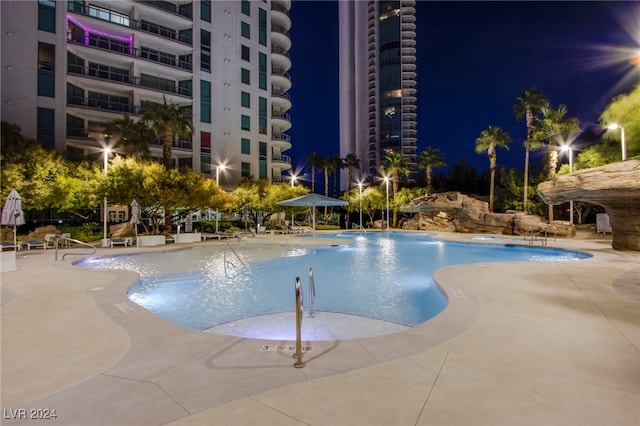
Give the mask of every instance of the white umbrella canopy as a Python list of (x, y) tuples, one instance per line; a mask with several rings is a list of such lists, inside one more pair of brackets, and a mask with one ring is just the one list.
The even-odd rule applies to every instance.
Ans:
[(134, 199), (133, 200), (130, 205), (131, 209), (131, 213), (130, 222), (134, 227), (135, 231), (136, 243), (136, 245), (138, 245), (138, 241), (137, 237), (138, 237), (137, 225), (140, 223), (139, 212), (140, 207), (138, 202)]
[(317, 206), (347, 206), (349, 202), (342, 200), (329, 197), (314, 193), (310, 193), (302, 196), (278, 202), (277, 204), (287, 207), (312, 207), (313, 235), (315, 239), (315, 210)]
[(7, 198), (3, 207), (1, 219), (1, 225), (14, 226), (14, 250), (16, 250), (17, 240), (17, 226), (25, 224), (24, 213), (21, 206), (21, 197), (15, 189), (12, 189)]

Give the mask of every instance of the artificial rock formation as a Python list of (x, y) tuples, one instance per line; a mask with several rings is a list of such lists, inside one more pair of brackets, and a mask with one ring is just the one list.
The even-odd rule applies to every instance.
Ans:
[(537, 190), (541, 198), (548, 204), (559, 204), (573, 200), (584, 201), (602, 206), (606, 209), (610, 221), (612, 232), (612, 248), (620, 250), (640, 250), (640, 160), (633, 159), (606, 165), (601, 167), (579, 170), (567, 175), (557, 176), (554, 180), (540, 183)]
[(573, 236), (575, 231), (570, 224), (560, 221), (556, 221), (549, 224), (538, 216), (528, 215), (522, 212), (510, 211), (506, 213), (490, 213), (488, 207), (488, 203), (457, 192), (449, 192), (445, 193), (438, 193), (416, 198), (402, 208), (402, 212), (416, 213), (413, 218), (406, 220), (402, 223), (402, 228), (416, 230), (457, 232), (470, 233), (489, 233), (507, 235), (524, 235), (546, 229), (551, 235), (566, 236)]

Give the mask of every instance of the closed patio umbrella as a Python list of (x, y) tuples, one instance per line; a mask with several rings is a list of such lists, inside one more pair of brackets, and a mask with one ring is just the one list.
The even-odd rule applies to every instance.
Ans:
[(130, 223), (134, 226), (135, 232), (136, 242), (136, 246), (140, 246), (138, 244), (138, 235), (137, 226), (140, 222), (139, 215), (139, 209), (140, 207), (138, 203), (134, 198), (130, 205), (131, 209), (131, 214)]
[(25, 223), (24, 214), (21, 205), (21, 197), (15, 189), (12, 189), (7, 198), (2, 210), (1, 225), (13, 226), (14, 248), (17, 253), (17, 227)]
[(315, 239), (315, 211), (317, 206), (323, 207), (326, 206), (347, 206), (349, 202), (338, 199), (329, 197), (314, 193), (310, 193), (302, 196), (278, 202), (277, 204), (287, 207), (302, 207), (307, 206), (312, 207), (313, 236)]

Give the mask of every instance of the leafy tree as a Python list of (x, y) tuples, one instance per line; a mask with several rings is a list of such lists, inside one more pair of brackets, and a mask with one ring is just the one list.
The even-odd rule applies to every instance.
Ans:
[(288, 215), (295, 215), (304, 213), (309, 209), (305, 207), (288, 207), (280, 206), (278, 202), (304, 195), (309, 192), (304, 186), (292, 186), (283, 184), (275, 185), (271, 184), (267, 179), (254, 180), (246, 179), (231, 193), (234, 197), (235, 201), (233, 208), (237, 211), (241, 210), (246, 206), (250, 221), (254, 223), (264, 225), (269, 219), (273, 213), (280, 212), (284, 212)]
[(395, 214), (400, 213), (402, 207), (407, 204), (414, 199), (423, 195), (424, 195), (424, 188), (401, 188), (398, 193), (394, 196), (393, 201), (390, 205), (390, 207)]
[(149, 144), (156, 138), (153, 132), (143, 120), (135, 121), (125, 112), (121, 118), (113, 120), (107, 124), (106, 133), (117, 138), (116, 149), (120, 148), (124, 152), (125, 156), (135, 156), (146, 157), (150, 156)]
[[(640, 84), (637, 84), (630, 93), (621, 95), (613, 99), (607, 106), (600, 117), (600, 123), (604, 129), (611, 124), (616, 123), (624, 127), (625, 133), (625, 139), (628, 158), (640, 155)], [(620, 160), (621, 138), (621, 130), (611, 130), (605, 134), (605, 140), (615, 142), (615, 149), (617, 152), (616, 161)]]
[[(411, 172), (405, 159), (401, 154), (390, 149), (387, 149), (382, 162), (382, 169), (388, 176), (392, 183), (393, 194), (394, 198), (398, 192), (399, 186), (399, 179), (401, 175), (406, 176)], [(397, 228), (397, 212), (394, 210), (393, 226)]]
[(323, 163), (323, 159), (317, 152), (313, 151), (309, 155), (306, 160), (306, 166), (311, 168), (311, 192), (315, 192), (315, 178), (317, 168), (322, 168)]
[(115, 157), (112, 161), (109, 168), (107, 177), (103, 179), (98, 189), (99, 196), (106, 195), (110, 202), (116, 204), (129, 205), (134, 198), (140, 204), (142, 211), (142, 217), (148, 218), (152, 227), (152, 232), (156, 234), (160, 232), (160, 220), (164, 211), (165, 224), (167, 230), (167, 212), (169, 219), (169, 227), (179, 217), (204, 208), (219, 209), (223, 210), (227, 209), (232, 205), (233, 199), (232, 195), (222, 190), (213, 180), (205, 178), (203, 174), (195, 173), (188, 169), (181, 170), (175, 169), (167, 170), (159, 163), (141, 161), (134, 158)]
[(517, 120), (520, 120), (524, 115), (526, 123), (526, 138), (523, 144), (525, 151), (524, 178), (523, 210), (527, 212), (529, 176), (529, 163), (530, 151), (539, 149), (543, 146), (539, 141), (534, 138), (535, 124), (536, 117), (540, 114), (543, 107), (548, 107), (549, 103), (542, 93), (536, 87), (532, 87), (522, 91), (521, 96), (517, 97), (518, 103), (513, 106), (513, 110)]
[[(542, 117), (539, 120), (534, 131), (534, 139), (540, 142), (546, 141), (548, 149), (548, 180), (555, 179), (558, 161), (558, 147), (566, 141), (571, 140), (580, 130), (579, 122), (576, 118), (567, 116), (567, 106), (561, 105), (556, 109), (545, 107), (541, 108)], [(549, 220), (553, 221), (553, 206), (549, 204)]]
[(446, 165), (445, 158), (441, 151), (436, 148), (431, 148), (433, 147), (429, 146), (420, 154), (419, 167), (420, 167), (425, 169), (426, 175), (427, 192), (430, 193), (432, 192), (432, 173), (433, 169), (445, 166)]
[(348, 153), (347, 156), (342, 159), (342, 167), (348, 169), (348, 188), (351, 188), (353, 181), (353, 169), (359, 169), (361, 165), (360, 159), (353, 153)]
[(491, 176), (490, 189), (489, 208), (490, 212), (493, 212), (494, 202), (495, 174), (497, 165), (497, 155), (496, 148), (508, 149), (508, 145), (512, 139), (510, 137), (502, 128), (490, 125), (487, 129), (481, 132), (481, 136), (476, 139), (476, 144), (475, 149), (476, 153), (480, 153), (487, 152), (490, 164), (490, 172)]
[[(160, 138), (162, 142), (163, 159), (165, 169), (169, 170), (173, 168), (172, 149), (173, 142), (176, 136), (191, 134), (193, 130), (192, 118), (188, 109), (184, 108), (180, 108), (177, 104), (168, 103), (164, 97), (163, 104), (153, 102), (149, 102), (149, 107), (144, 113), (142, 119), (144, 122), (149, 124), (156, 136)], [(171, 210), (170, 206), (166, 206), (165, 210), (165, 231), (171, 231)]]
[[(369, 223), (373, 223), (376, 212), (386, 209), (386, 199), (380, 187), (381, 186), (371, 186), (364, 189), (362, 193), (361, 204), (363, 214), (366, 214), (369, 218)], [(360, 200), (358, 197), (358, 210), (360, 207)], [(348, 200), (352, 204), (350, 200)]]

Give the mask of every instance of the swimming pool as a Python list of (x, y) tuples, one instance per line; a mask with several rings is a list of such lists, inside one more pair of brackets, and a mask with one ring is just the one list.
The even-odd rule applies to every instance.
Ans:
[(141, 279), (129, 289), (128, 295), (131, 300), (160, 316), (187, 327), (204, 330), (244, 318), (294, 311), (293, 287), (296, 276), (301, 278), (303, 289), (307, 290), (309, 268), (313, 269), (315, 288), (314, 310), (321, 312), (343, 313), (411, 326), (424, 322), (441, 312), (447, 306), (447, 298), (433, 280), (433, 272), (440, 267), (456, 264), (498, 261), (567, 261), (585, 258), (588, 254), (549, 248), (535, 248), (526, 246), (444, 242), (435, 240), (427, 233), (386, 232), (370, 232), (365, 234), (347, 233), (317, 236), (346, 239), (346, 244), (316, 247), (312, 251), (305, 247), (314, 240), (292, 239), (303, 243), (285, 246), (261, 245), (205, 245), (165, 252), (115, 256), (89, 259), (78, 263), (82, 267), (105, 269), (126, 269), (140, 273)]

